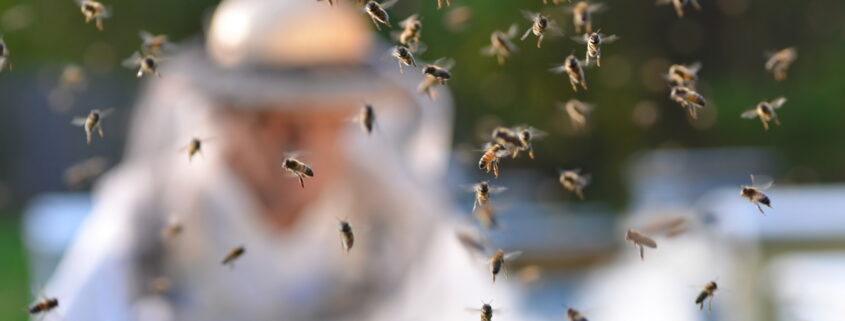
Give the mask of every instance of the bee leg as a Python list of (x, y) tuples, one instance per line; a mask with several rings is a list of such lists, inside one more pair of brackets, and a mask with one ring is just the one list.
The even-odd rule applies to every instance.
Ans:
[(504, 56), (500, 55), (497, 56), (497, 57), (499, 65), (503, 65), (505, 61), (504, 58)]
[(90, 144), (92, 140), (92, 135), (90, 130), (86, 130), (86, 140), (87, 144)]
[(373, 22), (378, 31), (380, 31), (381, 30), (378, 22), (374, 17), (371, 17), (371, 19)]
[(498, 178), (499, 173), (498, 166), (497, 162), (493, 164), (494, 177), (497, 178)]
[(581, 85), (584, 89), (584, 90), (588, 90), (588, 88), (586, 83), (583, 79), (580, 83)]
[(701, 5), (699, 4), (698, 0), (692, 0), (690, 1), (693, 6), (694, 7), (699, 11), (703, 10), (702, 9)]
[(764, 211), (761, 206), (760, 206), (758, 202), (757, 204), (755, 201), (755, 205), (758, 209), (762, 215), (766, 215)]
[(533, 148), (530, 148), (528, 152), (529, 158), (533, 160), (534, 158)]
[(136, 75), (136, 78), (140, 78), (142, 77), (144, 72), (142, 67), (141, 69), (139, 69)]
[(761, 118), (761, 121), (763, 125), (765, 130), (768, 130), (769, 128), (769, 126), (767, 122)]
[(600, 55), (596, 55), (596, 63), (597, 67), (600, 67)]
[(446, 0), (447, 7), (450, 7), (451, 5), (451, 0)]
[(399, 64), (400, 73), (404, 74), (404, 69), (401, 61), (397, 64)]
[(543, 34), (542, 34), (538, 36), (537, 47), (537, 48), (541, 48), (541, 44), (543, 40), (544, 36)]
[(638, 245), (640, 254), (641, 260), (642, 261), (644, 261), (644, 247), (640, 245), (639, 247)]
[(571, 81), (571, 85), (573, 89), (573, 91), (577, 92), (578, 90), (576, 84), (576, 82), (575, 81)]
[(704, 305), (703, 301), (699, 303), (699, 310), (702, 311), (703, 309), (703, 305)]
[(584, 197), (583, 192), (581, 188), (576, 188), (575, 191), (576, 195), (580, 200), (584, 200)]
[(587, 33), (592, 33), (592, 24), (591, 22), (587, 22), (586, 24), (586, 28), (585, 29)]
[(298, 175), (299, 180), (301, 184), (301, 187), (304, 188), (304, 180), (302, 176), (303, 175)]
[(684, 16), (684, 14), (683, 9), (680, 4), (676, 4), (675, 7), (677, 16), (680, 18), (683, 18)]
[(103, 31), (104, 29), (103, 23), (101, 18), (97, 18), (96, 21), (96, 26), (98, 30)]
[(782, 125), (781, 124), (778, 118), (776, 118), (773, 120), (776, 125), (778, 126)]
[(708, 301), (708, 314), (712, 313), (712, 302), (713, 298), (711, 297)]
[(104, 136), (104, 131), (101, 126), (98, 126), (98, 133), (101, 138), (105, 137)]

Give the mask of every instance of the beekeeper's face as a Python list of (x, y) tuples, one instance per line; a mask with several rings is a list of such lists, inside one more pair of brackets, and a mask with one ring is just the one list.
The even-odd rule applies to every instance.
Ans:
[[(250, 191), (264, 208), (264, 212), (271, 223), (280, 228), (288, 227), (294, 222), (305, 207), (318, 198), (326, 186), (343, 175), (345, 162), (341, 144), (341, 135), (348, 124), (346, 120), (354, 111), (351, 103), (349, 108), (308, 108), (308, 106), (299, 106), (295, 109), (271, 108), (248, 110), (228, 108), (221, 112), (222, 131), (225, 135), (224, 157), (231, 168), (243, 180)], [(295, 158), (310, 166), (314, 172), (314, 177), (305, 177), (305, 188), (301, 188), (298, 180), (284, 170), (282, 163), (287, 154), (296, 151), (301, 152)]]

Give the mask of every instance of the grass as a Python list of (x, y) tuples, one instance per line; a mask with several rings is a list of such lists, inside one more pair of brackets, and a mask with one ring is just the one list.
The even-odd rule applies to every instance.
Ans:
[(0, 212), (0, 259), (0, 284), (4, 285), (0, 287), (0, 320), (29, 320), (24, 310), (30, 302), (31, 295), (28, 286), (28, 275), (21, 232), (19, 215), (6, 212)]

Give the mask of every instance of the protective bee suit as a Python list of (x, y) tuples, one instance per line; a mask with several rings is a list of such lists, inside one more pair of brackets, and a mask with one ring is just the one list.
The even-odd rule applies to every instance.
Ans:
[[(466, 311), (466, 307), (480, 307), (482, 299), (509, 310), (506, 318), (517, 318), (516, 301), (505, 280), (491, 284), (489, 272), (479, 259), (472, 257), (456, 238), (454, 216), (440, 191), (450, 142), (451, 106), (448, 94), (433, 102), (413, 91), (422, 76), (418, 71), (400, 74), (395, 64), (382, 59), (365, 16), (346, 3), (333, 7), (317, 1), (283, 0), (224, 0), (213, 16), (205, 45), (184, 49), (161, 69), (162, 78), (150, 82), (135, 111), (124, 162), (100, 181), (96, 190), (95, 208), (44, 291), (58, 298), (61, 305), (46, 318), (74, 321), (178, 320), (471, 320), (479, 317)], [(274, 229), (260, 213), (256, 195), (219, 152), (233, 133), (219, 124), (228, 109), (259, 113), (266, 108), (285, 108), (304, 113), (317, 108), (348, 107), (350, 117), (365, 102), (377, 107), (377, 130), (371, 135), (363, 134), (356, 124), (348, 123), (338, 148), (343, 159), (324, 159), (306, 154), (300, 159), (312, 165), (316, 176), (307, 178), (304, 189), (279, 166), (277, 179), (296, 187), (287, 194), (267, 191), (274, 198), (298, 197), (316, 183), (325, 185), (315, 201), (308, 203), (288, 229)], [(356, 231), (355, 245), (348, 254), (341, 249), (337, 220), (348, 219)], [(212, 137), (189, 163), (187, 154), (177, 152), (192, 137)], [(247, 251), (230, 266), (221, 265), (221, 259), (234, 247), (243, 245)], [(342, 162), (343, 172), (332, 177), (321, 175), (321, 163)], [(177, 236), (165, 237), (161, 234), (173, 217), (185, 228)], [(274, 155), (280, 164), (285, 155)], [(294, 146), (307, 152), (310, 146)]]

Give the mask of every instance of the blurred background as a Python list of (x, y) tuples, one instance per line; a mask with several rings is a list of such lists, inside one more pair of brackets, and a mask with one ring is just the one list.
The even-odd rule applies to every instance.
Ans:
[[(845, 150), (840, 139), (845, 136), (845, 83), (841, 79), (845, 64), (845, 3), (837, 0), (703, 0), (701, 13), (687, 7), (687, 18), (677, 19), (671, 6), (655, 6), (653, 1), (604, 1), (608, 9), (594, 16), (594, 27), (622, 39), (603, 47), (602, 67), (585, 70), (590, 90), (573, 93), (566, 77), (546, 71), (573, 52), (582, 57), (586, 47), (571, 40), (573, 26), (562, 6), (544, 5), (541, 0), (500, 2), (455, 0), (449, 9), (436, 10), (435, 1), (401, 1), (389, 11), (394, 23), (416, 12), (424, 18), (423, 40), (430, 48), (417, 59), (455, 58), (454, 78), (448, 83), (456, 102), (454, 150), (447, 187), (454, 190), (456, 201), (469, 213), (473, 197), (459, 187), (487, 177), (475, 169), (479, 148), (493, 126), (528, 124), (549, 134), (534, 144), (536, 159), (504, 159), (496, 185), (510, 188), (499, 198), (505, 229), (490, 233), (494, 243), (526, 251), (519, 264), (542, 272), (542, 281), (525, 284), (529, 296), (524, 304), (541, 314), (561, 317), (565, 308), (610, 291), (636, 291), (662, 262), (680, 262), (674, 268), (695, 264), (687, 270), (694, 280), (672, 295), (689, 296), (689, 313), (700, 319), (763, 320), (829, 320), (845, 311), (834, 301), (845, 293), (845, 213), (840, 204), (845, 192)], [(24, 320), (22, 310), (46, 280), (89, 208), (91, 180), (68, 182), (66, 169), (83, 161), (95, 173), (120, 162), (128, 117), (138, 90), (145, 82), (120, 63), (138, 49), (140, 29), (167, 35), (176, 42), (199, 38), (216, 0), (105, 2), (115, 10), (102, 32), (85, 23), (74, 1), (0, 1), (0, 31), (10, 51), (14, 69), (0, 72), (0, 233), (0, 320)], [(519, 23), (520, 34), (531, 25), (520, 13), (521, 9), (549, 14), (565, 31), (564, 37), (547, 37), (539, 50), (533, 37), (517, 43), (520, 50), (501, 67), (494, 58), (478, 54), (492, 32)], [(662, 76), (671, 64), (703, 63), (698, 87), (709, 103), (696, 120), (668, 98), (668, 87)], [(625, 230), (676, 216), (686, 219), (689, 231), (672, 239), (656, 236), (660, 249), (646, 252), (646, 262), (640, 263), (635, 250), (621, 240)], [(773, 176), (776, 186), (769, 192), (774, 207), (763, 216), (737, 193), (752, 173)], [(757, 120), (740, 120), (739, 113), (780, 95), (789, 99), (779, 114), (782, 124), (765, 131)], [(82, 130), (70, 124), (72, 118), (85, 116), (91, 108), (116, 110), (104, 123), (106, 137), (87, 147)], [(799, 55), (786, 80), (778, 83), (763, 67), (766, 52), (796, 46)], [(554, 105), (574, 98), (596, 105), (585, 132), (574, 132), (565, 113)], [(561, 188), (557, 178), (557, 169), (579, 168), (593, 177), (582, 202)], [(717, 295), (713, 314), (699, 313), (692, 302), (700, 286), (717, 277), (725, 291)], [(60, 77), (67, 64), (79, 65), (85, 73), (84, 87), (61, 88)], [(592, 310), (614, 315), (609, 302)], [(698, 259), (685, 261), (683, 255), (697, 254)]]

